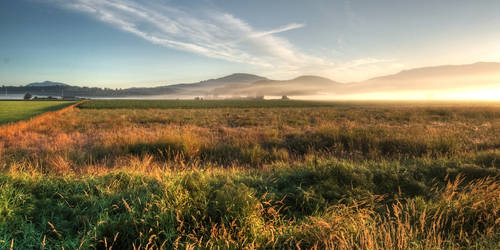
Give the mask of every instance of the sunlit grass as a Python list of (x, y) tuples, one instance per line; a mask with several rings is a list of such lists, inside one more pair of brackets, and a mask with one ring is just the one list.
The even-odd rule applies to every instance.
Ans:
[(45, 112), (57, 110), (68, 106), (75, 103), (74, 102), (62, 101), (0, 101), (0, 124), (4, 124), (21, 120), (25, 120)]
[(398, 249), (497, 248), (499, 243), (500, 185), (500, 107), (486, 104), (462, 105), (375, 103), (339, 103), (334, 106), (312, 107), (254, 107), (199, 109), (148, 108), (144, 109), (71, 109), (0, 128), (0, 248), (27, 248), (106, 249), (239, 248)]
[(289, 107), (311, 107), (334, 106), (339, 105), (331, 102), (307, 101), (293, 100), (91, 100), (80, 105), (80, 108), (85, 109), (173, 109), (203, 109), (226, 108), (266, 108)]

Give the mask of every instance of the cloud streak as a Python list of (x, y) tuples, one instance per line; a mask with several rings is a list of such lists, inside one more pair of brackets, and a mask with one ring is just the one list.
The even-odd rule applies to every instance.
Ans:
[(348, 67), (354, 63), (339, 64), (330, 59), (307, 55), (294, 46), (286, 39), (277, 35), (283, 32), (303, 28), (305, 24), (293, 23), (269, 30), (257, 30), (246, 22), (230, 14), (212, 10), (192, 10), (188, 12), (170, 5), (166, 1), (146, 0), (138, 2), (130, 0), (47, 0), (60, 6), (76, 11), (83, 12), (122, 31), (128, 32), (152, 43), (174, 49), (185, 51), (212, 58), (262, 67), (269, 72), (274, 71), (295, 73), (300, 72), (306, 72), (311, 69), (323, 72)]
[(276, 62), (298, 61), (308, 58), (299, 52), (286, 40), (273, 35), (283, 32), (304, 27), (304, 25), (293, 23), (276, 29), (265, 31), (257, 31), (247, 23), (229, 14), (216, 11), (205, 11), (196, 16), (171, 6), (154, 1), (144, 1), (138, 2), (127, 0), (51, 0), (56, 4), (73, 10), (87, 13), (92, 16), (119, 29), (136, 35), (152, 43), (209, 57), (235, 62), (268, 67), (272, 67)]

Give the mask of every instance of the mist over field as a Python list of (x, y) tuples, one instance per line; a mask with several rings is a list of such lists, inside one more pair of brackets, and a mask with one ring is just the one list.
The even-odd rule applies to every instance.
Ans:
[[(257, 98), (278, 99), (284, 97), (296, 99), (323, 100), (498, 100), (500, 92), (500, 63), (487, 63), (483, 62), (467, 65), (439, 66), (405, 70), (392, 75), (382, 76), (359, 82), (340, 83), (327, 78), (312, 75), (302, 76), (289, 80), (272, 80), (258, 75), (238, 73), (219, 78), (201, 81), (195, 83), (173, 84), (155, 87), (112, 89), (88, 88), (47, 81), (38, 83), (31, 83), (23, 87), (2, 87), (6, 93), (11, 93), (10, 98), (20, 98), (24, 92), (30, 92), (37, 95), (44, 96), (50, 95), (61, 96), (65, 93), (69, 96), (76, 96), (88, 98), (143, 99), (192, 99), (196, 98), (213, 99), (228, 99)], [(6, 94), (3, 98), (10, 97)]]
[(496, 100), (500, 91), (500, 63), (477, 63), (472, 65), (450, 66), (441, 66), (408, 70), (392, 75), (379, 77), (356, 83), (340, 83), (325, 78), (313, 76), (305, 76), (286, 81), (280, 81), (264, 80), (245, 85), (235, 86), (231, 85), (211, 91), (219, 95), (276, 96), (286, 95), (291, 96), (324, 99), (404, 99), (431, 99), (485, 99)]

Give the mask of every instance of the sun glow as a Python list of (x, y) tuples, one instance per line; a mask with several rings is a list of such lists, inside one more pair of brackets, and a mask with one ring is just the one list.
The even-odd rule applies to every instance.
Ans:
[(291, 98), (298, 99), (303, 99), (334, 100), (431, 100), (454, 100), (477, 101), (500, 101), (500, 85), (498, 88), (478, 89), (480, 90), (472, 89), (460, 90), (447, 92), (445, 91), (437, 91), (401, 92), (378, 92), (347, 95), (330, 95), (308, 96), (297, 96)]
[(436, 98), (454, 100), (481, 100), (485, 101), (500, 100), (500, 87), (498, 88), (487, 89), (473, 90), (453, 93), (444, 93), (440, 95), (436, 96)]

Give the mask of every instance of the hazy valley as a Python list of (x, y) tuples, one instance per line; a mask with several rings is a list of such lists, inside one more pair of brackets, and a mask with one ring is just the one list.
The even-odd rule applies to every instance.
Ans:
[(29, 92), (36, 95), (69, 96), (98, 97), (133, 97), (137, 98), (190, 99), (197, 96), (210, 99), (227, 98), (256, 97), (262, 96), (275, 97), (288, 96), (300, 99), (375, 99), (417, 99), (461, 99), (461, 95), (480, 90), (475, 96), (471, 94), (469, 99), (479, 98), (481, 94), (490, 95), (500, 94), (500, 63), (477, 63), (468, 65), (431, 67), (406, 70), (396, 74), (374, 78), (362, 82), (342, 83), (318, 76), (302, 76), (289, 80), (272, 80), (257, 75), (238, 73), (220, 78), (202, 81), (195, 83), (173, 84), (150, 88), (138, 87), (123, 89), (96, 88), (72, 86), (68, 84), (47, 81), (29, 84), (21, 87), (3, 86), (2, 91), (13, 94), (22, 94)]

